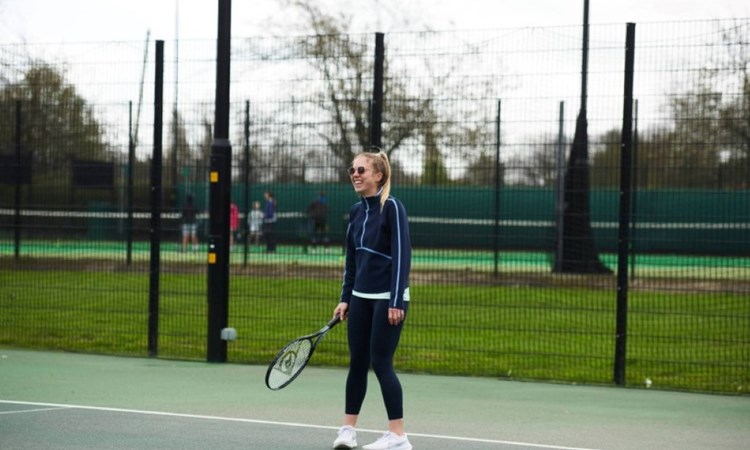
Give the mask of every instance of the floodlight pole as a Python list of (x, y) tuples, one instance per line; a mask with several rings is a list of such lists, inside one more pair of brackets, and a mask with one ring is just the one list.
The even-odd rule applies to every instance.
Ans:
[(583, 32), (582, 61), (581, 92), (581, 97), (580, 108), (584, 116), (587, 109), (587, 83), (588, 67), (589, 45), (589, 0), (584, 0)]
[(230, 49), (231, 39), (231, 0), (219, 0), (215, 108), (214, 137), (211, 149), (209, 181), (209, 224), (210, 230), (208, 256), (208, 315), (207, 338), (207, 362), (227, 362), (227, 342), (222, 339), (221, 332), (227, 327), (228, 317), (229, 273), (229, 208), (231, 192), (231, 170), (232, 150), (229, 138)]

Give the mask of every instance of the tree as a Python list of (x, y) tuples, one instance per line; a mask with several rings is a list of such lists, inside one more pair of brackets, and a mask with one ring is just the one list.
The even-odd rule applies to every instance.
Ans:
[[(558, 176), (556, 168), (558, 137), (552, 134), (544, 134), (532, 144), (523, 148), (529, 148), (528, 152), (512, 156), (509, 160), (507, 167), (512, 184), (531, 186), (554, 187)], [(532, 142), (533, 138), (529, 138), (529, 142)]]
[[(113, 153), (103, 138), (103, 128), (95, 118), (93, 110), (77, 92), (74, 86), (67, 83), (63, 74), (53, 67), (41, 62), (34, 62), (19, 82), (10, 82), (0, 90), (0, 101), (4, 123), (15, 123), (14, 113), (16, 100), (21, 102), (22, 116), (22, 131), (21, 142), (30, 155), (35, 175), (54, 173), (68, 167), (70, 160), (75, 159), (98, 161), (106, 161), (112, 158)], [(4, 142), (13, 142), (12, 127), (3, 127), (0, 139)]]
[[(435, 69), (428, 61), (424, 62), (424, 79), (430, 80), (426, 85), (415, 87), (407, 84), (409, 75), (398, 73), (389, 62), (388, 46), (386, 44), (383, 116), (383, 149), (395, 164), (393, 153), (400, 149), (409, 149), (409, 157), (421, 156), (424, 164), (422, 181), (430, 184), (447, 182), (448, 176), (444, 161), (443, 149), (450, 148), (458, 153), (474, 152), (484, 144), (491, 132), (478, 132), (480, 120), (472, 121), (467, 116), (476, 112), (460, 111), (447, 100), (442, 109), (437, 94), (450, 98), (458, 98), (459, 94), (470, 96), (467, 91), (466, 74), (455, 76), (465, 65), (459, 56), (446, 67)], [(374, 58), (368, 45), (359, 40), (362, 36), (348, 34), (353, 22), (352, 17), (344, 13), (336, 15), (326, 13), (317, 3), (309, 0), (284, 0), (284, 5), (302, 13), (303, 19), (314, 35), (301, 38), (295, 48), (302, 49), (305, 58), (322, 77), (323, 85), (317, 94), (317, 104), (333, 126), (320, 134), (337, 165), (349, 164), (355, 153), (369, 145), (370, 97)], [(487, 86), (474, 81), (469, 84), (474, 89), (486, 93)], [(471, 48), (462, 53), (468, 58), (475, 53)], [(347, 178), (344, 171), (339, 171), (343, 181)]]
[[(272, 112), (267, 104), (258, 106), (264, 119), (255, 121), (254, 133), (266, 154), (271, 145), (281, 145), (286, 159), (297, 166), (314, 167), (314, 180), (349, 179), (342, 167), (350, 162), (355, 154), (369, 146), (374, 62), (374, 35), (354, 34), (350, 32), (356, 25), (353, 15), (339, 11), (332, 13), (313, 0), (279, 0), (283, 14), (283, 25), (275, 25), (287, 34), (291, 28), (296, 34), (301, 29), (310, 30), (308, 35), (268, 48), (259, 39), (247, 40), (249, 57), (263, 61), (270, 60), (289, 69), (286, 73), (297, 71), (297, 79), (305, 83), (304, 98), (295, 97), (291, 112), (287, 102), (279, 102)], [(433, 184), (449, 182), (449, 174), (445, 161), (447, 152), (466, 167), (483, 152), (494, 134), (494, 130), (487, 130), (486, 105), (476, 101), (457, 106), (456, 98), (487, 98), (488, 93), (497, 91), (497, 79), (478, 78), (469, 68), (482, 63), (477, 47), (484, 44), (461, 43), (455, 53), (444, 55), (449, 61), (436, 65), (434, 55), (419, 56), (423, 45), (433, 39), (435, 33), (425, 30), (412, 38), (401, 41), (398, 37), (386, 43), (382, 132), (382, 146), (394, 165), (394, 177)], [(396, 4), (390, 9), (374, 0), (373, 4), (379, 13), (385, 12), (404, 27), (413, 26), (415, 20), (406, 16), (405, 5)], [(277, 134), (271, 126), (284, 127), (287, 137), (285, 143), (278, 142), (270, 136)], [(301, 129), (307, 132), (303, 146), (295, 130)], [(408, 167), (409, 162), (420, 160), (421, 168)], [(300, 60), (313, 72), (301, 70)], [(276, 175), (280, 176), (280, 166), (274, 166)], [(391, 54), (399, 54), (398, 60), (392, 59)], [(256, 152), (254, 159), (264, 157)]]
[[(634, 166), (638, 188), (735, 188), (740, 189), (747, 188), (750, 178), (750, 58), (746, 39), (748, 24), (738, 21), (734, 26), (721, 32), (721, 45), (711, 46), (721, 51), (713, 53), (703, 69), (697, 71), (684, 90), (670, 95), (666, 108), (670, 113), (669, 125), (639, 133), (637, 159)], [(594, 164), (599, 172), (605, 158), (611, 164), (619, 158), (619, 149), (613, 146), (606, 149), (607, 154), (595, 156)]]
[[(472, 159), (468, 166), (464, 175), (461, 180), (463, 184), (474, 186), (491, 186), (495, 184), (496, 172), (495, 167), (497, 162), (495, 155), (488, 152), (481, 152), (478, 156)], [(500, 174), (499, 179), (505, 182), (506, 178), (506, 166), (501, 161), (500, 166)]]
[(671, 106), (674, 124), (669, 148), (665, 149), (669, 152), (669, 178), (666, 183), (667, 187), (696, 188), (712, 186), (718, 164), (719, 138), (718, 118), (721, 95), (716, 93), (707, 92), (699, 90), (687, 93), (674, 99)]
[(436, 126), (437, 118), (433, 108), (427, 108), (426, 114), (430, 114), (422, 120), (423, 125), (419, 131), (423, 138), (425, 151), (422, 178), (422, 184), (431, 186), (447, 184), (449, 180), (446, 168), (439, 150), (438, 138), (440, 134)]
[[(720, 126), (722, 130), (728, 136), (728, 145), (720, 150), (719, 157), (720, 169), (724, 169), (720, 173), (729, 172), (728, 184), (738, 189), (750, 189), (750, 75), (747, 70), (743, 73), (742, 90), (737, 99), (722, 107), (720, 111)], [(724, 183), (722, 181), (719, 186), (723, 187)]]
[(204, 117), (201, 124), (202, 131), (202, 135), (197, 153), (194, 157), (195, 164), (197, 168), (196, 172), (205, 174), (209, 172), (211, 157), (211, 148), (213, 144), (213, 126), (212, 122), (208, 117)]
[(597, 187), (604, 188), (619, 189), (619, 183), (621, 147), (621, 131), (616, 128), (606, 132), (598, 139), (600, 150), (596, 151), (592, 151), (591, 162), (591, 185)]
[[(168, 206), (176, 206), (178, 200), (177, 195), (180, 182), (181, 174), (190, 171), (193, 160), (189, 143), (187, 137), (187, 131), (184, 119), (176, 109), (173, 109), (170, 138), (169, 150), (167, 154), (165, 167), (168, 167), (167, 197)], [(189, 180), (182, 180), (183, 182)]]
[(729, 169), (729, 185), (742, 189), (750, 188), (750, 44), (747, 38), (750, 33), (750, 23), (746, 20), (737, 19), (732, 26), (723, 30), (722, 35), (723, 46), (725, 53), (719, 56), (718, 67), (725, 69), (721, 71), (712, 70), (711, 66), (704, 70), (705, 77), (718, 77), (720, 72), (726, 74), (727, 80), (715, 80), (718, 84), (732, 86), (735, 94), (724, 97), (719, 109), (719, 125), (722, 141), (722, 147), (719, 152), (720, 168)]
[[(322, 76), (323, 86), (317, 94), (317, 105), (331, 118), (332, 128), (321, 135), (329, 151), (341, 166), (349, 163), (356, 153), (369, 145), (369, 114), (371, 85), (369, 84), (373, 74), (373, 56), (367, 47), (348, 34), (352, 17), (342, 13), (336, 16), (327, 13), (314, 2), (303, 0), (293, 0), (286, 3), (301, 12), (314, 36), (300, 38), (299, 46), (315, 70)], [(389, 156), (407, 139), (415, 135), (416, 129), (414, 125), (422, 109), (418, 102), (405, 101), (406, 89), (398, 79), (390, 79), (383, 87), (389, 125), (384, 127), (384, 133), (387, 137), (384, 150)], [(341, 171), (342, 180), (347, 176)], [(387, 73), (387, 54), (385, 68)]]

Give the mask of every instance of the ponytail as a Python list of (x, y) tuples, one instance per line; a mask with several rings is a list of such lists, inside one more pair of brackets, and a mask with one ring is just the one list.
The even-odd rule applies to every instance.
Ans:
[(376, 160), (382, 161), (382, 164), (377, 164), (378, 168), (383, 175), (381, 182), (381, 199), (380, 197), (381, 211), (382, 211), (388, 198), (390, 194), (391, 186), (391, 168), (389, 160), (387, 154), (381, 150), (381, 151), (375, 154)]

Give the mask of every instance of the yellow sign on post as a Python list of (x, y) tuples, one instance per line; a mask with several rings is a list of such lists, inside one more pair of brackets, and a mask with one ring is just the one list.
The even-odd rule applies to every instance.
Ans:
[(208, 254), (208, 264), (215, 264), (217, 259), (216, 253), (212, 252), (211, 252), (209, 253)]
[(211, 171), (210, 174), (210, 182), (213, 183), (217, 183), (219, 180), (219, 175), (218, 171)]

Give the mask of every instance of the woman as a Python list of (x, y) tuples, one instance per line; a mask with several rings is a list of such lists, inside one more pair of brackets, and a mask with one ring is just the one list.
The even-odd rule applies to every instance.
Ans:
[(341, 299), (333, 313), (348, 321), (348, 336), (350, 363), (346, 385), (345, 417), (333, 447), (340, 449), (350, 449), (357, 446), (355, 426), (366, 394), (368, 370), (371, 364), (379, 382), (389, 420), (387, 432), (374, 443), (362, 448), (372, 450), (385, 449), (408, 450), (413, 449), (404, 432), (402, 387), (393, 367), (393, 360), (409, 305), (409, 276), (411, 261), (411, 248), (406, 211), (402, 203), (389, 195), (391, 184), (391, 169), (387, 155), (381, 151), (376, 153), (367, 152), (357, 155), (349, 171), (352, 185), (361, 198), (350, 210), (346, 241), (346, 261)]

